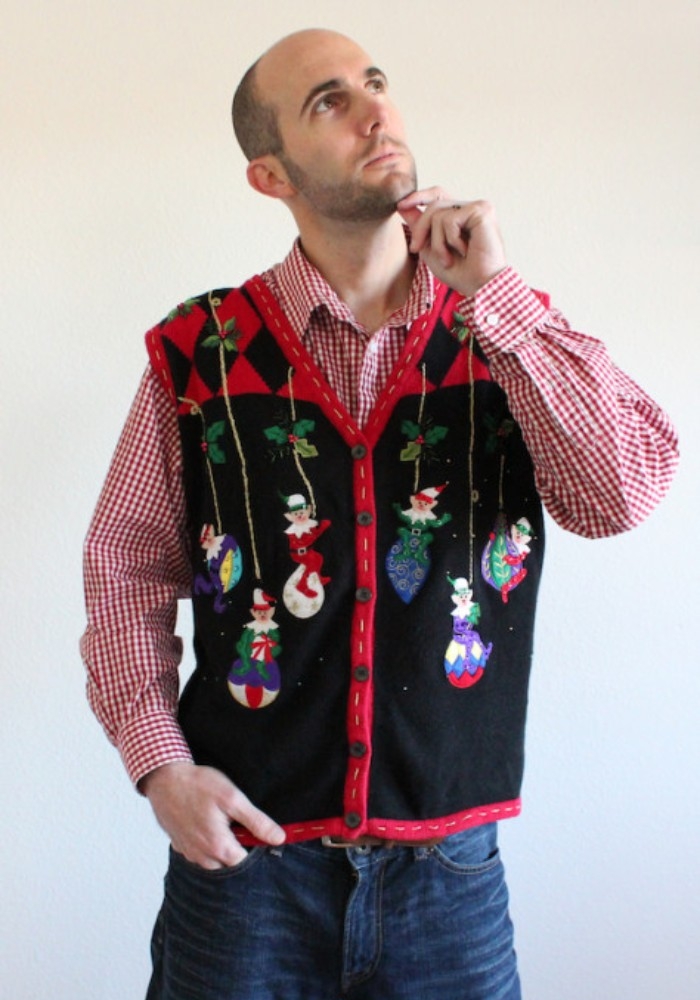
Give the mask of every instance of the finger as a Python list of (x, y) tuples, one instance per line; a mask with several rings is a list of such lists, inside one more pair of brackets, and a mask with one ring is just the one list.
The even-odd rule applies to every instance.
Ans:
[(401, 199), (397, 204), (397, 208), (401, 211), (405, 209), (414, 208), (423, 208), (440, 201), (450, 201), (450, 196), (440, 187), (436, 186), (427, 189), (423, 189), (415, 191)]
[(468, 232), (461, 223), (466, 213), (462, 205), (446, 205), (441, 202), (432, 205), (424, 212), (419, 223), (412, 230), (411, 251), (416, 252), (429, 252), (435, 255), (440, 264), (445, 267), (452, 267), (456, 257), (465, 258), (468, 251)]
[(421, 217), (422, 214), (419, 208), (404, 207), (400, 207), (397, 204), (397, 209), (401, 217), (411, 230)]
[(462, 206), (455, 205), (441, 213), (441, 218), (446, 246), (463, 257), (467, 256), (469, 237), (468, 218)]
[(224, 868), (232, 868), (242, 863), (247, 856), (248, 852), (238, 841), (235, 837), (231, 836), (231, 842), (211, 849), (207, 853), (197, 854), (193, 857), (187, 858), (200, 867), (210, 871), (215, 871)]
[(212, 870), (222, 867), (232, 867), (241, 863), (247, 856), (247, 850), (240, 843), (234, 834), (226, 817), (222, 817), (223, 821), (221, 827), (216, 836), (210, 843), (206, 853), (204, 866)]
[(271, 845), (280, 845), (286, 840), (286, 832), (270, 816), (252, 804), (240, 789), (233, 787), (226, 804), (229, 818), (244, 826), (256, 839)]
[(440, 234), (440, 211), (445, 203), (441, 200), (430, 203), (423, 211), (417, 210), (418, 214), (411, 226), (411, 241), (410, 248), (412, 252), (418, 253), (427, 248), (441, 245), (442, 241)]
[(449, 195), (440, 187), (436, 186), (414, 192), (397, 202), (397, 209), (411, 230), (411, 239), (410, 250), (416, 254), (427, 246), (431, 224), (430, 217), (433, 210), (442, 203), (449, 202)]
[(469, 207), (464, 204), (451, 204), (441, 201), (434, 203), (425, 209), (420, 222), (414, 229), (415, 242), (421, 250), (429, 245), (430, 249), (438, 253), (446, 264), (454, 252), (463, 257), (467, 255), (469, 236)]
[(442, 265), (448, 269), (454, 262), (454, 257), (456, 252), (463, 256), (462, 250), (457, 250), (453, 244), (459, 240), (459, 233), (458, 229), (452, 232), (452, 228), (444, 213), (434, 216), (430, 231), (430, 250), (435, 254)]

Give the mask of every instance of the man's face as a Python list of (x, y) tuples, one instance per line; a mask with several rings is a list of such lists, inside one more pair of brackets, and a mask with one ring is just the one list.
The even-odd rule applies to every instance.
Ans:
[(307, 32), (284, 41), (262, 60), (257, 75), (261, 95), (275, 106), (285, 151), (278, 157), (307, 209), (325, 218), (352, 221), (371, 221), (392, 216), (397, 200), (416, 189), (415, 164), (405, 141), (402, 119), (388, 96), (386, 78), (357, 44), (342, 36), (326, 32)]

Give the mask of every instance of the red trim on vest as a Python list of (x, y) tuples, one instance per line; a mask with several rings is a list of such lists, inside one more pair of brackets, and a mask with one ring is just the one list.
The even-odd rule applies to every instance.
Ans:
[(269, 328), (275, 335), (286, 357), (295, 366), (295, 393), (298, 399), (308, 399), (318, 402), (322, 400), (326, 416), (351, 446), (358, 436), (358, 428), (350, 415), (330, 386), (306, 349), (297, 333), (292, 328), (277, 299), (260, 276), (255, 276), (247, 281), (243, 286), (253, 299)]
[(145, 337), (146, 345), (151, 365), (155, 373), (163, 385), (170, 399), (177, 405), (176, 395), (162, 345), (161, 327), (160, 324), (148, 331)]
[[(364, 432), (356, 424), (309, 355), (274, 295), (260, 276), (254, 276), (244, 286), (255, 302), (269, 327), (277, 337), (286, 355), (295, 365), (295, 382), (299, 399), (304, 395), (304, 381), (308, 380), (308, 391), (314, 399), (323, 398), (328, 413), (350, 447), (364, 449), (364, 454), (355, 457), (354, 477), (356, 588), (358, 595), (354, 608), (351, 636), (351, 678), (346, 720), (346, 728), (349, 751), (344, 786), (344, 818), (351, 818), (355, 825), (336, 820), (334, 827), (311, 833), (306, 823), (302, 839), (329, 834), (351, 837), (357, 835), (358, 829), (366, 830), (372, 755), (374, 636), (377, 581), (376, 544), (376, 513), (374, 495), (372, 447), (376, 444), (392, 411), (394, 399), (408, 392), (413, 382), (413, 392), (421, 392), (420, 376), (416, 369), (416, 360), (422, 353), (440, 316), (451, 289), (437, 281), (435, 306), (411, 325), (404, 349), (379, 398)], [(369, 675), (366, 680), (357, 680), (356, 667), (368, 667)], [(360, 524), (356, 515), (366, 512), (373, 516), (369, 525)], [(393, 832), (391, 838), (400, 839)]]
[[(372, 836), (388, 840), (407, 841), (449, 836), (485, 824), (519, 816), (521, 811), (521, 798), (480, 806), (439, 819), (415, 820), (408, 821), (373, 819), (352, 830), (340, 819), (330, 819), (286, 825), (287, 843), (295, 843), (327, 836), (339, 837), (349, 840), (365, 836)], [(246, 847), (262, 844), (248, 830), (234, 826), (234, 832), (238, 840)]]

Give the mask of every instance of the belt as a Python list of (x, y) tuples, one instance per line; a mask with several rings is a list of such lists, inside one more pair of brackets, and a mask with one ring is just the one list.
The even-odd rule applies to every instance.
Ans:
[(363, 836), (353, 839), (345, 839), (341, 837), (325, 835), (321, 839), (322, 846), (333, 848), (377, 847), (390, 848), (398, 847), (425, 848), (437, 846), (444, 841), (446, 837), (439, 837), (411, 840), (384, 839), (372, 836)]

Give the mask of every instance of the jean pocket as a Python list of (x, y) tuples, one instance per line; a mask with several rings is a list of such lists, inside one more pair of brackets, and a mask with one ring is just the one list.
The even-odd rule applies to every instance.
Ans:
[(171, 847), (170, 852), (172, 865), (180, 866), (188, 871), (208, 880), (219, 880), (233, 877), (243, 874), (256, 864), (264, 856), (265, 848), (261, 846), (256, 846), (249, 849), (247, 854), (241, 861), (234, 865), (221, 867), (217, 869), (208, 869), (188, 860), (185, 856), (176, 851)]
[(448, 870), (459, 874), (476, 875), (490, 871), (500, 865), (500, 855), (497, 843), (496, 824), (486, 824), (448, 837), (431, 850), (431, 854), (440, 865)]

